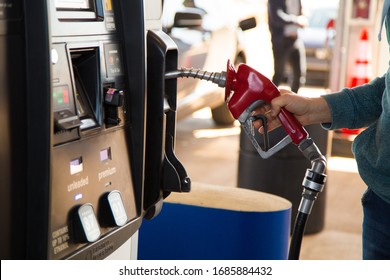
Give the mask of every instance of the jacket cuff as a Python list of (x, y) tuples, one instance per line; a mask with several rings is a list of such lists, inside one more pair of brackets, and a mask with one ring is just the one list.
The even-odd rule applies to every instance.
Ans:
[(323, 128), (330, 130), (342, 128), (352, 128), (353, 123), (354, 109), (352, 105), (352, 102), (349, 89), (343, 89), (342, 91), (335, 93), (321, 96), (326, 100), (331, 111), (332, 123), (323, 123), (321, 124)]

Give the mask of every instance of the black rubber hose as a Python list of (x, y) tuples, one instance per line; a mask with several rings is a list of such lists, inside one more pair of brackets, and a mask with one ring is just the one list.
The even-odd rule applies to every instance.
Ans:
[(296, 219), (292, 236), (290, 244), (289, 254), (288, 259), (291, 260), (298, 260), (299, 258), (301, 247), (302, 240), (304, 233), (307, 221), (309, 215), (301, 212), (298, 212)]

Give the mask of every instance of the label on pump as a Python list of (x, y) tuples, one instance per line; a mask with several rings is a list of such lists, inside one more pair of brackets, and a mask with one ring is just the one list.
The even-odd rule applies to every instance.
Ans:
[(107, 77), (113, 77), (123, 75), (122, 58), (121, 50), (118, 44), (114, 43), (109, 43), (111, 44), (105, 44), (104, 47), (107, 72)]

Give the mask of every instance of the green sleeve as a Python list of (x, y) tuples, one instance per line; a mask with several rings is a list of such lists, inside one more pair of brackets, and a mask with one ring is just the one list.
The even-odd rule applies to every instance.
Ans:
[(327, 102), (330, 108), (332, 116), (332, 122), (322, 124), (323, 127), (327, 129), (350, 128), (350, 129), (366, 127), (377, 120), (382, 111), (382, 106), (381, 104), (383, 93), (385, 89), (385, 76), (384, 76), (373, 79), (370, 83), (352, 88), (345, 88), (338, 92), (325, 95), (322, 96)]

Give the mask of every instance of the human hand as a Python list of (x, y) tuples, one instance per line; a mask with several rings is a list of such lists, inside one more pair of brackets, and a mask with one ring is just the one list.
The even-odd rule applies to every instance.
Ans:
[[(253, 114), (256, 115), (261, 114), (267, 117), (267, 130), (270, 131), (280, 126), (280, 122), (278, 118), (281, 108), (283, 108), (292, 113), (295, 117), (303, 126), (316, 123), (331, 122), (331, 114), (330, 109), (325, 99), (321, 97), (311, 98), (299, 95), (284, 89), (280, 89), (280, 96), (273, 99), (271, 103), (256, 109)], [(260, 133), (263, 133), (263, 128), (260, 121), (257, 121), (253, 123)]]
[(297, 25), (301, 28), (303, 28), (307, 26), (308, 24), (308, 20), (306, 16), (301, 15), (297, 17)]

